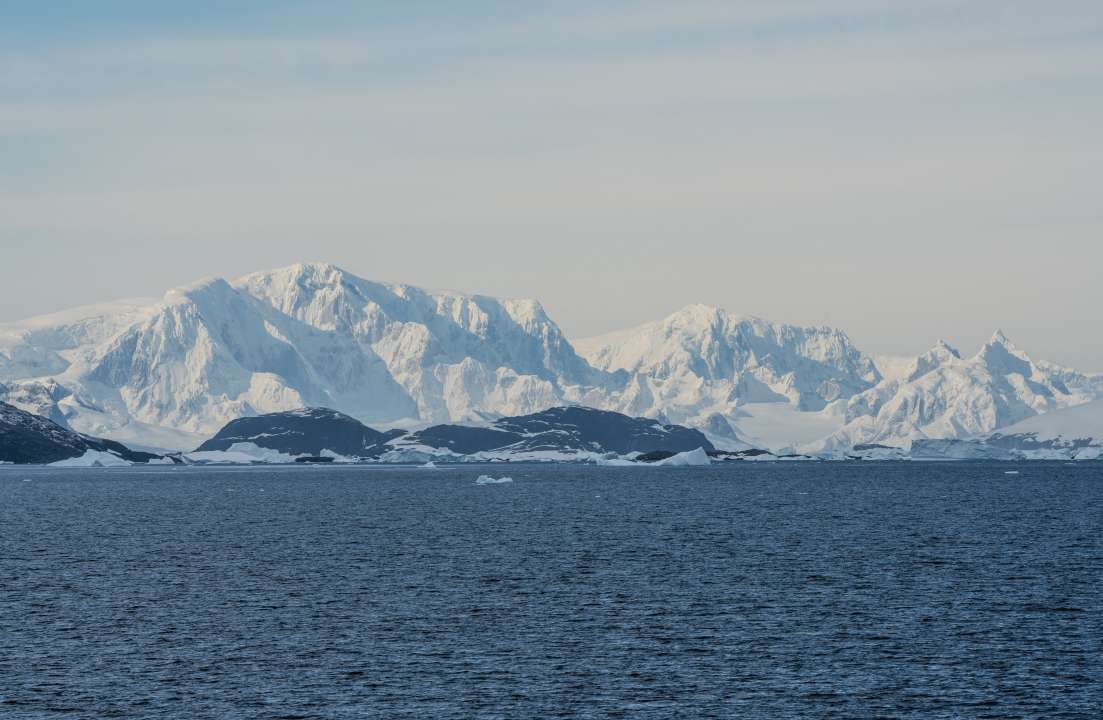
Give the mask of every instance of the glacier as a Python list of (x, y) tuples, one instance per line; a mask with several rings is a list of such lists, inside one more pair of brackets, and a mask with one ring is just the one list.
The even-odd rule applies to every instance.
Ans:
[[(888, 454), (907, 451), (916, 441), (985, 439), (1003, 429), (1103, 399), (1103, 378), (1033, 359), (998, 332), (971, 358), (942, 342), (915, 358), (874, 357), (861, 352), (841, 329), (783, 324), (702, 305), (687, 306), (658, 321), (603, 336), (570, 341), (536, 300), (505, 299), (370, 281), (327, 263), (305, 263), (231, 279), (211, 278), (168, 291), (162, 298), (122, 300), (0, 325), (0, 400), (84, 434), (114, 439), (140, 449), (186, 450), (197, 447), (235, 418), (324, 406), (379, 427), (401, 427), (415, 432), (445, 422), (488, 427), (499, 418), (536, 413), (556, 406), (587, 406), (699, 429), (719, 450), (768, 449), (780, 455), (806, 453), (837, 455), (859, 447), (885, 446)], [(423, 462), (430, 457), (412, 445), (395, 451)]]

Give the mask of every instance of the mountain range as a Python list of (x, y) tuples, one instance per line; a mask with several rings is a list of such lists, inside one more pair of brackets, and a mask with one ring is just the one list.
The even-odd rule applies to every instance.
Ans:
[[(637, 328), (571, 343), (535, 300), (508, 300), (368, 281), (329, 264), (311, 263), (247, 275), (235, 280), (211, 279), (169, 291), (161, 300), (140, 299), (87, 307), (0, 326), (0, 399), (84, 435), (109, 438), (148, 448), (193, 449), (237, 418), (308, 407), (328, 407), (368, 424), (417, 430), (445, 423), (491, 426), (502, 417), (524, 416), (559, 406), (580, 405), (697, 428), (719, 449), (738, 450), (751, 447), (833, 453), (871, 444), (907, 448), (916, 440), (986, 438), (1034, 419), (1103, 399), (1103, 378), (1031, 358), (998, 332), (971, 358), (944, 343), (905, 362), (890, 363), (861, 352), (840, 329), (780, 324), (696, 304)], [(1084, 428), (1089, 444), (1099, 444), (1098, 430)]]

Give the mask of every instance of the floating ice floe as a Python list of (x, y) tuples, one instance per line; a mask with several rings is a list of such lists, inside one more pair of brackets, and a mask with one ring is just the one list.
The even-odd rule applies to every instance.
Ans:
[(512, 483), (513, 479), (510, 477), (503, 477), (497, 478), (487, 475), (480, 475), (476, 480), (476, 485), (502, 484), (503, 483)]
[(200, 451), (189, 453), (184, 456), (188, 461), (196, 463), (239, 464), (248, 464), (261, 463), (270, 464), (295, 463), (295, 456), (281, 453), (277, 450), (262, 447), (250, 442), (232, 444), (227, 450)]
[(657, 466), (705, 466), (711, 464), (711, 460), (706, 451), (702, 447), (695, 450), (679, 453), (654, 463), (653, 464)]
[(49, 464), (54, 467), (120, 467), (133, 465), (132, 463), (110, 452), (91, 450), (87, 450), (82, 456), (63, 460)]
[(433, 461), (429, 461), (420, 466), (420, 467), (424, 469), (434, 469), (437, 467), (435, 463)]
[(173, 460), (167, 457), (160, 457), (158, 458), (153, 458), (147, 461), (147, 465), (174, 465)]

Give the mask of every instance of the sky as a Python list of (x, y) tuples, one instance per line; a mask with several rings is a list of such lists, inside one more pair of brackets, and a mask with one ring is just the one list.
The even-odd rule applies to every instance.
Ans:
[(787, 0), (637, 2), (214, 2), (29, 2), (0, 3), (0, 322), (124, 296), (154, 296), (203, 276), (233, 276), (301, 261), (326, 261), (369, 279), (511, 297), (537, 297), (570, 338), (590, 336), (646, 322), (698, 301), (778, 321), (842, 327), (868, 353), (917, 354), (942, 337), (971, 354), (998, 327), (1034, 356), (1103, 372), (1103, 181), (1103, 4), (1098, 2)]

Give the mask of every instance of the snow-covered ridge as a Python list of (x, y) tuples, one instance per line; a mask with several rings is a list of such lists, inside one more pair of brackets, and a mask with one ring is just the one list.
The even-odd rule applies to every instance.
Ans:
[(906, 447), (916, 439), (985, 437), (1006, 426), (1103, 397), (1103, 379), (1030, 358), (1000, 333), (969, 359), (942, 342), (915, 359), (870, 358), (837, 329), (780, 324), (700, 305), (686, 307), (657, 322), (572, 344), (536, 300), (508, 300), (366, 280), (329, 264), (309, 263), (246, 275), (235, 280), (207, 279), (168, 292), (162, 299), (110, 303), (0, 326), (0, 399), (81, 432), (154, 448), (194, 449), (232, 419), (310, 406), (329, 407), (376, 426), (422, 428), (434, 423), (485, 423), (565, 405), (582, 405), (701, 429), (716, 447), (838, 452), (869, 443)]
[(84, 432), (181, 448), (193, 447), (234, 418), (310, 405), (334, 407), (365, 421), (390, 423), (474, 420), (535, 411), (566, 402), (581, 401), (587, 391), (603, 392), (615, 380), (582, 361), (536, 300), (506, 300), (369, 282), (331, 265), (313, 263), (248, 275), (234, 281), (209, 279), (169, 291), (162, 300), (145, 307), (126, 305), (115, 313), (91, 311), (0, 327), (0, 397)]
[(718, 308), (692, 304), (664, 319), (629, 330), (578, 342), (586, 358), (599, 370), (628, 372), (626, 388), (609, 399), (610, 407), (626, 414), (665, 417), (674, 422), (706, 429), (714, 442), (778, 447), (812, 441), (830, 433), (840, 425), (841, 409), (837, 404), (873, 386), (882, 379), (873, 359), (860, 352), (842, 331), (825, 327), (805, 327), (772, 323), (759, 318), (735, 315)]
[(876, 443), (909, 445), (914, 440), (982, 437), (1029, 418), (1076, 406), (1103, 396), (1103, 378), (1090, 376), (1049, 363), (1034, 361), (998, 330), (976, 355), (964, 359), (956, 349), (943, 342), (917, 357), (905, 376), (883, 382), (850, 398), (846, 404), (845, 425), (823, 441), (812, 445), (811, 450), (850, 448), (857, 444)]

